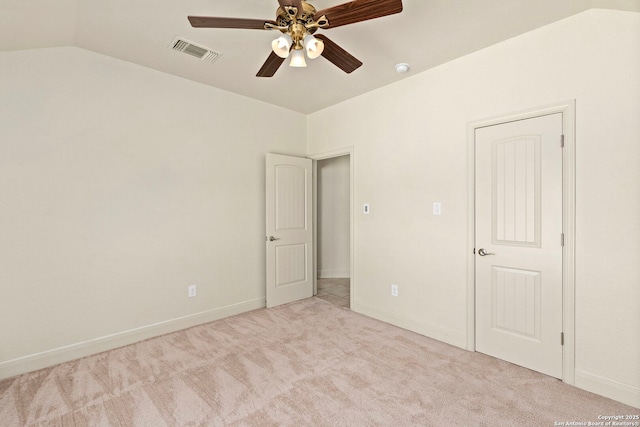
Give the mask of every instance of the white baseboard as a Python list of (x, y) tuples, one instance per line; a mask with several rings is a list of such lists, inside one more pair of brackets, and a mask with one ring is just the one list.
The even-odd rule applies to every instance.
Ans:
[(465, 334), (454, 331), (434, 325), (413, 320), (394, 313), (387, 312), (365, 304), (355, 302), (352, 305), (351, 310), (382, 321), (417, 333), (460, 348), (466, 349), (467, 343), (467, 338)]
[(348, 270), (319, 270), (318, 273), (318, 278), (323, 278), (321, 279), (330, 278), (349, 278), (350, 276), (350, 270), (346, 269)]
[(575, 374), (575, 386), (584, 390), (618, 401), (636, 408), (640, 408), (640, 387), (637, 387), (619, 382), (603, 377), (580, 370), (576, 369)]
[(265, 297), (243, 302), (149, 325), (142, 327), (57, 348), (7, 361), (0, 363), (0, 380), (72, 360), (135, 343), (144, 340), (235, 315), (265, 307)]

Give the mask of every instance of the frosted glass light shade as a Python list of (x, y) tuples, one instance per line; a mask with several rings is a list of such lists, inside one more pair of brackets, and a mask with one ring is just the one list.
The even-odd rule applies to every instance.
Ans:
[(324, 41), (320, 40), (309, 34), (309, 35), (305, 36), (303, 42), (304, 47), (306, 52), (309, 59), (314, 59), (321, 55), (324, 49)]
[(290, 66), (293, 67), (305, 67), (307, 66), (305, 58), (304, 51), (299, 49), (297, 49), (292, 51)]
[(276, 39), (272, 43), (272, 49), (275, 54), (282, 58), (288, 58), (290, 49), (292, 42), (291, 37), (287, 34), (283, 34), (282, 36)]

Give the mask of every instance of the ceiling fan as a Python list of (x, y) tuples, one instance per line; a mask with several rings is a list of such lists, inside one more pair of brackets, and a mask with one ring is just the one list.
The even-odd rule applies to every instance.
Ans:
[(318, 29), (328, 29), (399, 13), (403, 10), (402, 0), (355, 0), (319, 11), (305, 0), (278, 0), (279, 6), (275, 21), (269, 20), (217, 17), (188, 16), (189, 21), (194, 28), (226, 28), (272, 30), (280, 31), (282, 35), (272, 42), (272, 52), (256, 75), (260, 77), (272, 77), (287, 57), (291, 56), (290, 67), (306, 67), (305, 51), (309, 60), (322, 56), (347, 73), (351, 73), (362, 65), (360, 61), (322, 34), (314, 35)]

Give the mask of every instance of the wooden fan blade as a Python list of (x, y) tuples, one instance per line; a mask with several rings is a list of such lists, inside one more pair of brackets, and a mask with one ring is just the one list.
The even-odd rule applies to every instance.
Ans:
[(324, 35), (325, 34), (315, 34), (314, 36), (324, 42), (324, 49), (322, 53), (322, 56), (347, 73), (351, 73), (358, 68), (363, 65), (363, 63), (343, 49)]
[(236, 18), (210, 17), (192, 16), (188, 16), (189, 21), (193, 27), (202, 28), (225, 28), (248, 29), (256, 29), (265, 30), (265, 24), (268, 23), (276, 25), (276, 21), (268, 20)]
[(271, 53), (261, 68), (256, 75), (258, 77), (272, 77), (276, 72), (284, 61), (284, 58), (280, 57), (273, 52)]
[(328, 18), (329, 24), (327, 28), (331, 28), (373, 19), (393, 14), (400, 13), (403, 9), (402, 0), (355, 0), (350, 2), (319, 11), (315, 14), (313, 19), (317, 20), (324, 15)]
[(298, 12), (297, 16), (301, 16), (301, 15), (303, 11), (302, 1), (300, 0), (278, 0), (280, 7), (284, 10), (285, 10), (285, 6), (292, 6), (297, 8)]

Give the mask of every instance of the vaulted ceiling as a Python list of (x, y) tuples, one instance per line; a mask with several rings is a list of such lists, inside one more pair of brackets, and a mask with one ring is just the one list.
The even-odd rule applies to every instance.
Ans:
[[(307, 68), (291, 68), (284, 64), (272, 78), (259, 78), (254, 76), (270, 53), (271, 41), (281, 33), (255, 30), (192, 28), (187, 20), (188, 15), (274, 19), (278, 0), (187, 0), (160, 2), (156, 0), (0, 0), (0, 51), (67, 46), (76, 46), (303, 113), (311, 113), (515, 36), (594, 7), (640, 12), (640, 0), (403, 0), (404, 9), (402, 13), (356, 24), (321, 31), (365, 64), (351, 74), (345, 73), (322, 57), (307, 61)], [(209, 63), (169, 49), (176, 35), (223, 54), (215, 62)], [(325, 9), (348, 0), (309, 0), (318, 9)], [(410, 64), (410, 72), (403, 74), (396, 73), (394, 66), (402, 62)]]

